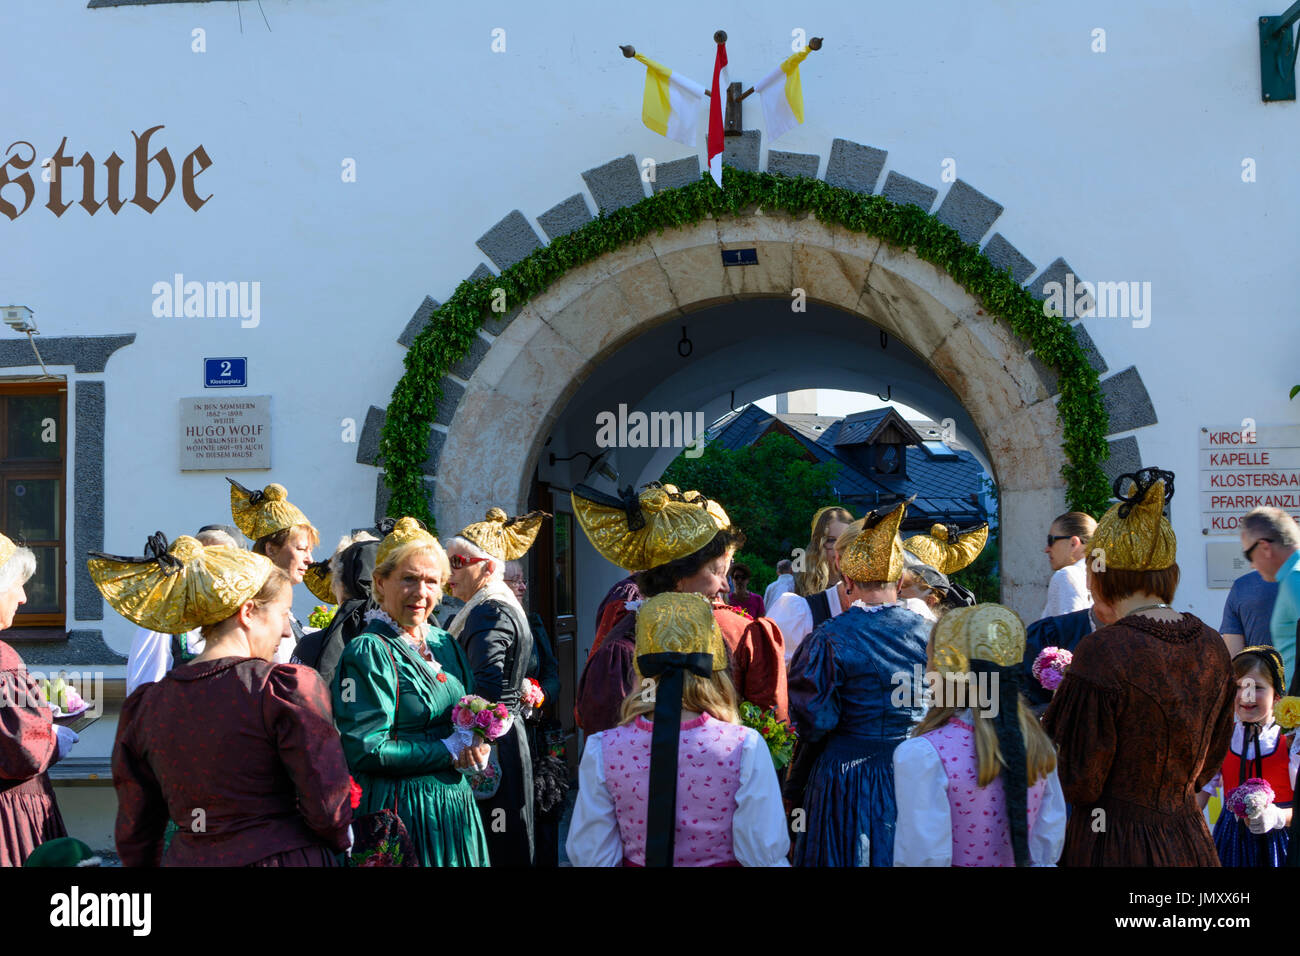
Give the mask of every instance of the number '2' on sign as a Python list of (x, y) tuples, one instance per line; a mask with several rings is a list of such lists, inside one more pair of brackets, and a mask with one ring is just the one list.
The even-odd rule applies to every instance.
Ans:
[(204, 387), (211, 388), (247, 387), (247, 357), (237, 358), (204, 358)]

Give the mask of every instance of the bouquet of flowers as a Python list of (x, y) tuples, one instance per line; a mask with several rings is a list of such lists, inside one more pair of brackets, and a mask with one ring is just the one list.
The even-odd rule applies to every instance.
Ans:
[(1031, 668), (1032, 676), (1040, 682), (1044, 689), (1054, 692), (1059, 686), (1064, 676), (1066, 670), (1072, 662), (1072, 653), (1068, 650), (1054, 646), (1045, 647), (1036, 657)]
[(75, 687), (62, 677), (58, 677), (52, 682), (47, 679), (40, 680), (41, 689), (52, 710), (54, 719), (74, 717), (86, 711), (89, 705), (79, 694)]
[(750, 702), (741, 702), (740, 714), (743, 725), (757, 730), (767, 745), (777, 771), (786, 766), (792, 758), (797, 735), (793, 728), (776, 718), (774, 707), (764, 711)]
[(335, 606), (316, 605), (309, 617), (308, 625), (315, 628), (323, 629), (328, 626), (337, 610)]
[(1290, 730), (1300, 725), (1300, 697), (1290, 696), (1284, 696), (1274, 704), (1274, 718), (1279, 725), (1285, 729)]
[(478, 695), (466, 695), (453, 707), (452, 716), (454, 731), (462, 750), (477, 743), (495, 741), (509, 731), (513, 719), (503, 703), (493, 704)]
[(1225, 800), (1224, 806), (1242, 821), (1247, 822), (1249, 818), (1259, 816), (1267, 806), (1275, 802), (1275, 794), (1270, 784), (1262, 778), (1251, 778), (1229, 792)]
[(542, 705), (546, 699), (538, 681), (532, 678), (526, 678), (523, 687), (522, 702), (523, 708), (523, 717), (529, 720)]

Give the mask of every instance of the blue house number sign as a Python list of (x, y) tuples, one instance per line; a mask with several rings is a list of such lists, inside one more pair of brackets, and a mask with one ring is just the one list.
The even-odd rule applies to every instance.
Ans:
[(247, 387), (247, 360), (245, 356), (240, 358), (205, 358), (205, 388), (215, 388)]

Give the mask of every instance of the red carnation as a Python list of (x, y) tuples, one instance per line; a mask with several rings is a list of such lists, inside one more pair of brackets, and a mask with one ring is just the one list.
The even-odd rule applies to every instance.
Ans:
[(436, 676), (438, 681), (444, 683), (448, 680), (445, 674), (439, 671)]
[(349, 775), (349, 796), (351, 808), (355, 810), (359, 807), (363, 792), (361, 786)]

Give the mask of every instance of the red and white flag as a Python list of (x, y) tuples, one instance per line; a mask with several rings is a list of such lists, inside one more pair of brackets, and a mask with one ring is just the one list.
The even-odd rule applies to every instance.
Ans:
[(728, 82), (726, 74), (727, 59), (725, 43), (718, 43), (715, 61), (711, 94), (709, 124), (707, 142), (708, 162), (710, 173), (718, 186), (722, 188), (722, 159), (724, 138), (723, 105)]

